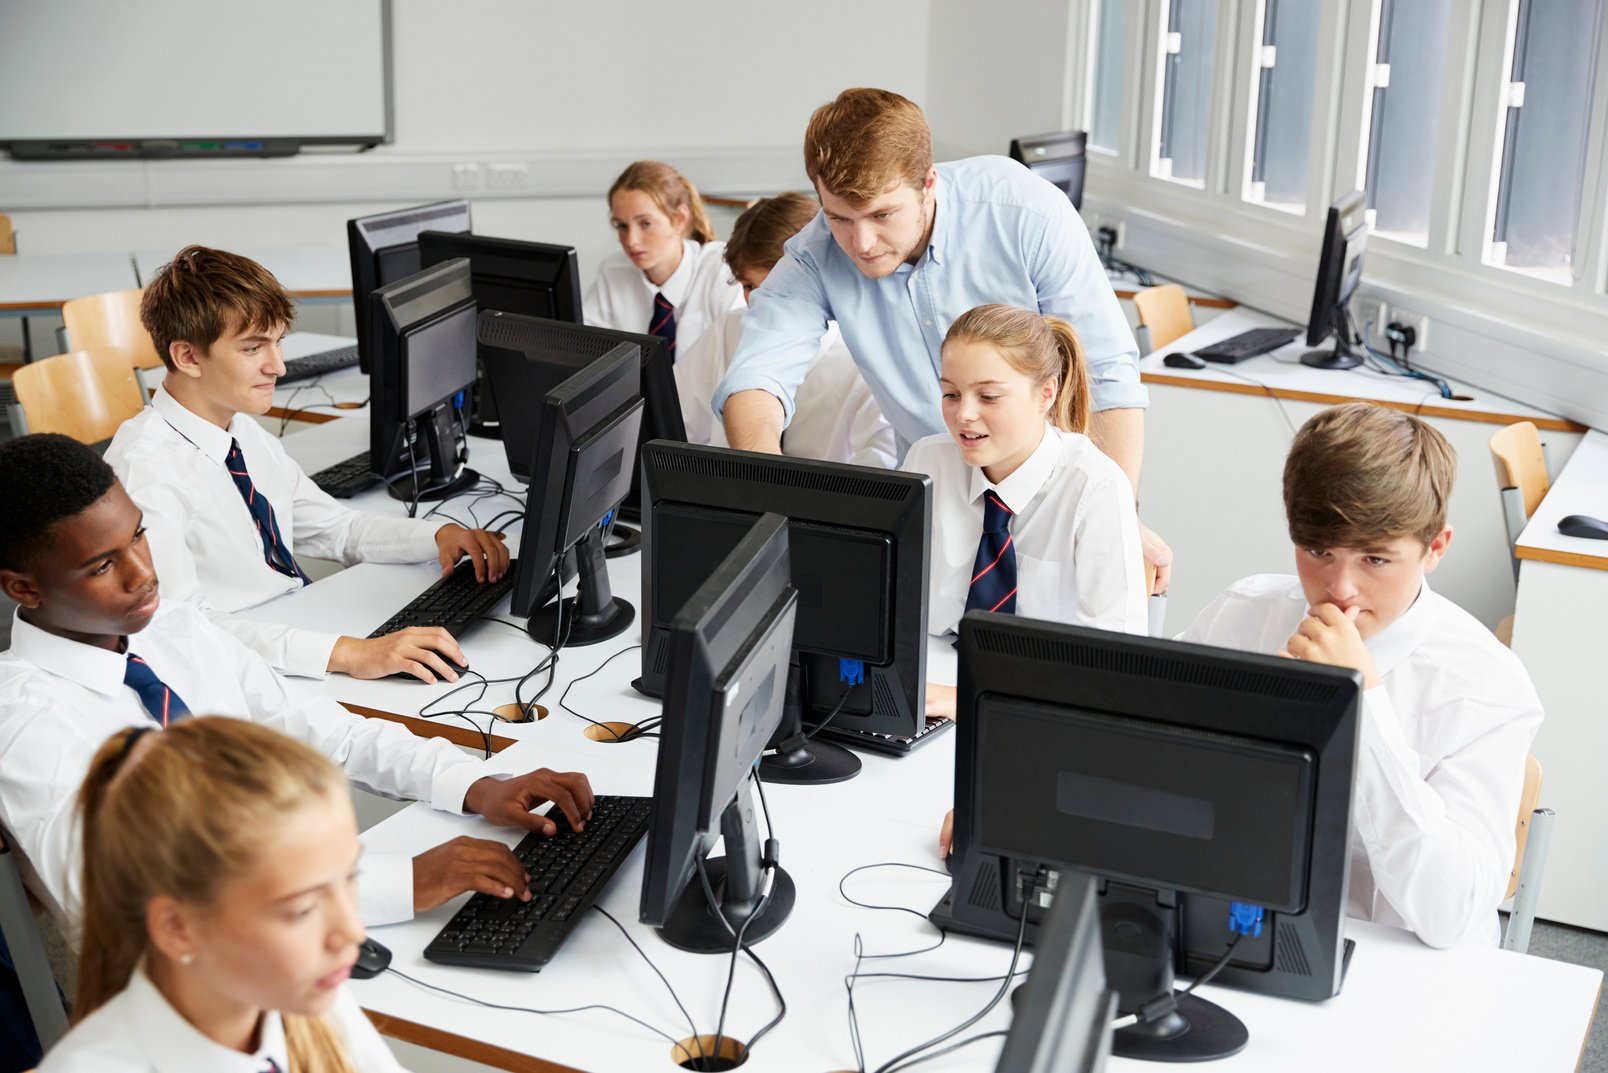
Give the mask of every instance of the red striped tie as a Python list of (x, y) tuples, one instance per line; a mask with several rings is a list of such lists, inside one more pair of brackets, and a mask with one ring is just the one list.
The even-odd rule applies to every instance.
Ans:
[(1009, 526), (1013, 513), (992, 490), (984, 495), (984, 523), (965, 610), (978, 610), (1007, 613), (1016, 613), (1017, 573), (1015, 552)]

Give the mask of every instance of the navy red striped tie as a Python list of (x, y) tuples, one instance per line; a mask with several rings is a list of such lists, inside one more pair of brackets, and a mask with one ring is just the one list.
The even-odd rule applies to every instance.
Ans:
[(124, 684), (135, 690), (143, 705), (154, 720), (166, 728), (173, 721), (189, 716), (190, 710), (181, 698), (157, 676), (144, 659), (132, 653), (128, 653), (125, 666)]
[(1017, 564), (1009, 526), (1013, 513), (992, 490), (985, 493), (983, 528), (965, 609), (1015, 613), (1017, 590)]
[(673, 362), (676, 355), (676, 324), (673, 305), (666, 299), (662, 292), (656, 292), (653, 305), (652, 325), (649, 334), (665, 338)]
[(250, 476), (238, 440), (231, 440), (231, 447), (226, 459), (226, 467), (253, 518), (263, 546), (266, 563), (275, 570), (288, 576), (298, 578), (306, 585), (311, 580), (302, 570), (289, 549), (284, 543), (277, 525), (273, 509), (266, 496), (256, 490)]

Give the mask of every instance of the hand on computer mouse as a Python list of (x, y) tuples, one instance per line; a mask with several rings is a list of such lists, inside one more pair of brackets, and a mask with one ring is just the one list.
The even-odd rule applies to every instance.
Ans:
[(439, 681), (456, 682), (460, 673), (467, 668), (468, 661), (450, 633), (440, 627), (410, 627), (376, 638), (339, 637), (332, 651), (328, 665), (328, 671), (343, 673), (355, 678), (374, 679), (395, 675), (410, 675), (427, 683)]
[(956, 719), (957, 699), (956, 687), (927, 682), (925, 690), (924, 712), (927, 718), (943, 718), (952, 720)]

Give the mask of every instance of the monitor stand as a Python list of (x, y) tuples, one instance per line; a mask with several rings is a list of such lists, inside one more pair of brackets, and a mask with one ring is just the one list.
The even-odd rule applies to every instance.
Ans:
[(387, 485), (392, 497), (406, 502), (442, 500), (454, 497), (474, 486), (480, 480), (480, 474), (465, 464), (468, 454), (467, 443), (449, 405), (441, 404), (427, 414), (414, 419), (415, 441), (423, 444), (429, 460), (427, 465)]
[(850, 750), (817, 737), (806, 739), (803, 726), (804, 696), (805, 692), (801, 665), (796, 652), (789, 671), (782, 721), (761, 758), (759, 766), (760, 776), (766, 783), (825, 784), (845, 781), (859, 774), (862, 766), (860, 758)]
[[(635, 609), (628, 601), (612, 596), (603, 550), (607, 537), (607, 525), (591, 528), (575, 545), (578, 573), (577, 597), (553, 600), (528, 617), (527, 630), (531, 637), (551, 648), (591, 645), (619, 635), (629, 628), (635, 617)], [(561, 621), (563, 637), (557, 637)]]
[(1355, 335), (1353, 323), (1348, 309), (1344, 304), (1335, 309), (1332, 315), (1332, 321), (1336, 326), (1334, 330), (1334, 346), (1327, 350), (1314, 350), (1304, 353), (1299, 360), (1302, 364), (1310, 367), (1329, 370), (1345, 370), (1360, 366), (1363, 362), (1362, 357), (1354, 348), (1356, 344), (1347, 338)]
[[(788, 873), (773, 862), (772, 893), (758, 916), (754, 916), (763, 896), (763, 867), (752, 793), (746, 779), (720, 817), (721, 834), (726, 856), (705, 861), (705, 870), (719, 907), (711, 906), (701, 881), (695, 876), (688, 884), (658, 933), (668, 944), (693, 953), (729, 954), (735, 945), (734, 932), (748, 926), (742, 934), (744, 946), (755, 944), (774, 933), (790, 915), (796, 899), (796, 886)], [(767, 840), (767, 851), (775, 852)]]
[(612, 538), (605, 548), (604, 553), (607, 558), (617, 558), (636, 553), (640, 549), (641, 535), (639, 530), (616, 522), (612, 528)]

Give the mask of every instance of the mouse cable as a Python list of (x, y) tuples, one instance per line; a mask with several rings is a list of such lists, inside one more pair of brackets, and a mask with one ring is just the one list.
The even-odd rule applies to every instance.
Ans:
[(969, 1037), (932, 1052), (911, 1059), (897, 1066), (889, 1067), (886, 1073), (895, 1073), (899, 1070), (907, 1069), (924, 1062), (944, 1056), (983, 1040), (1007, 1036), (1008, 1030), (994, 1030)]
[[(568, 638), (565, 628), (563, 612), (562, 575), (564, 557), (560, 555), (554, 565), (553, 574), (556, 607), (557, 611), (552, 642), (544, 642), (531, 634), (527, 622), (526, 633), (535, 642), (548, 648), (548, 656), (519, 680), (514, 689), (515, 700), (527, 722), (534, 718), (533, 709), (536, 704), (553, 686), (560, 652)], [(527, 702), (521, 692), (528, 681), (543, 670), (547, 670), (547, 681)]]
[(677, 993), (664, 974), (629, 933), (622, 923), (599, 904), (593, 903), (592, 908), (609, 920), (661, 980), (672, 999), (686, 1020), (692, 1040), (699, 1040), (700, 1036), (692, 1017)]
[[(930, 873), (946, 879), (950, 878), (949, 873), (940, 869), (903, 862), (890, 861), (867, 864), (855, 867), (841, 877), (838, 884), (839, 895), (848, 903), (859, 908), (880, 911), (895, 911), (914, 915), (930, 923), (927, 914), (919, 910), (897, 905), (886, 905), (862, 902), (848, 895), (844, 886), (850, 878), (860, 872), (878, 868), (902, 868)], [(900, 958), (929, 952), (943, 946), (948, 933), (934, 926), (938, 933), (937, 942), (927, 947), (891, 953), (863, 954), (865, 960), (874, 960)]]
[(613, 653), (592, 670), (571, 680), (561, 694), (558, 703), (561, 709), (593, 726), (606, 730), (616, 743), (634, 740), (647, 735), (641, 733), (618, 733), (604, 723), (590, 718), (567, 704), (567, 698), (575, 686), (599, 674), (614, 660), (620, 656), (641, 649), (642, 644), (635, 644), (619, 650)]

